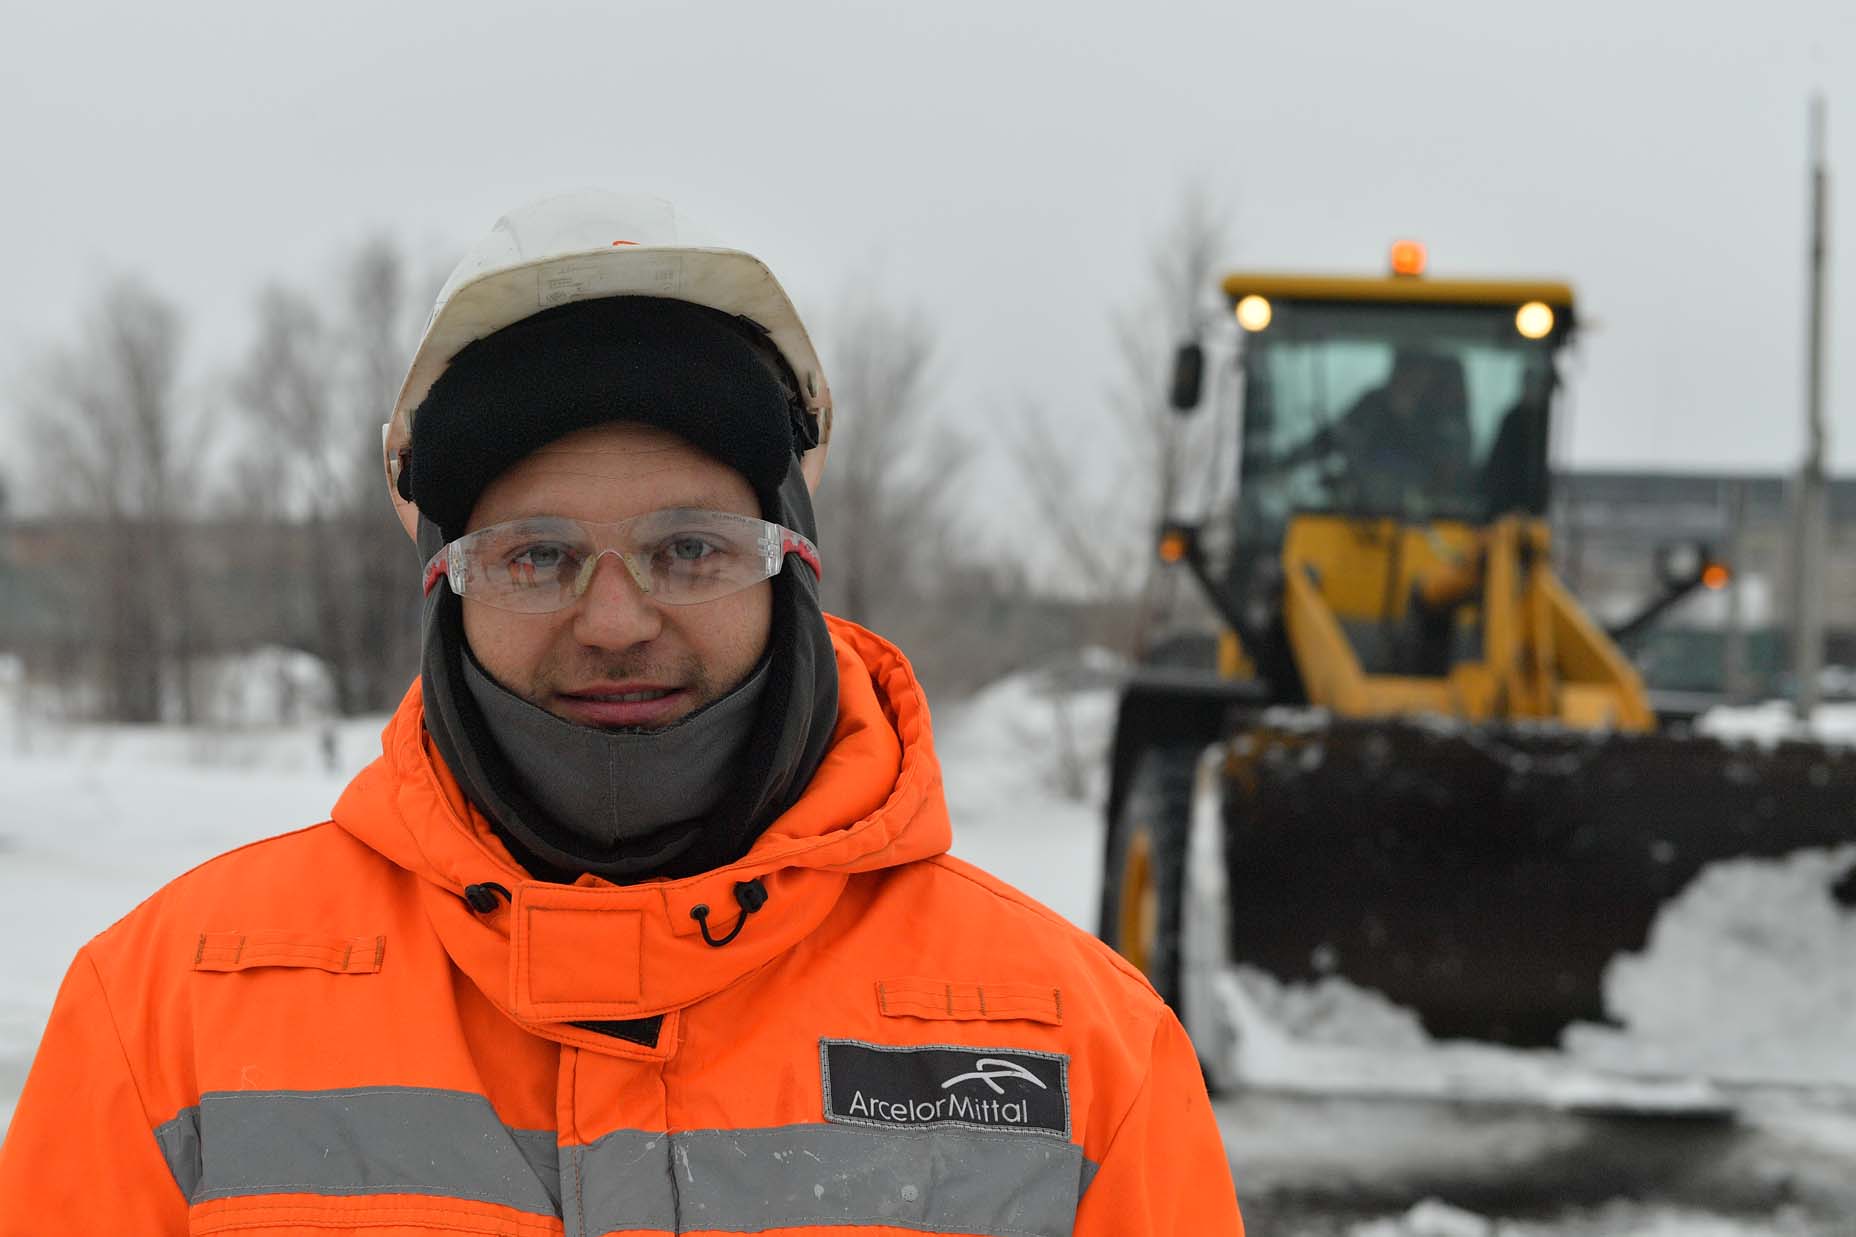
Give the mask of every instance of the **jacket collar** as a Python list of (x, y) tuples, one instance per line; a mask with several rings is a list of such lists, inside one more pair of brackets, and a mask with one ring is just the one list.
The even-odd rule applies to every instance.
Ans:
[[(828, 752), (799, 802), (774, 821), (739, 862), (695, 876), (619, 887), (590, 875), (569, 886), (534, 880), (512, 860), (483, 817), (470, 806), (425, 733), (419, 689), (415, 683), (383, 734), (383, 754), (351, 783), (332, 813), (335, 823), (418, 879), (422, 902), (450, 957), (497, 1006), (541, 1035), (603, 1051), (637, 1056), (626, 1044), (575, 1028), (573, 1022), (635, 1019), (670, 1013), (712, 994), (797, 944), (827, 916), (851, 873), (878, 870), (943, 853), (951, 834), (924, 696), (901, 652), (872, 632), (829, 618), (840, 681), (839, 716)], [(737, 925), (736, 885), (758, 879), (769, 896), (732, 941), (718, 948), (707, 944), (692, 910), (706, 904), (710, 931), (719, 938)], [(465, 886), (491, 882), (507, 887), (511, 897), (479, 915), (463, 900)]]

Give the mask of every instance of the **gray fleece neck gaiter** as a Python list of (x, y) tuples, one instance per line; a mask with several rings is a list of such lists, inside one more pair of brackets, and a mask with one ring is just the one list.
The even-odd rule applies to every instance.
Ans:
[(600, 850), (638, 841), (678, 823), (699, 820), (715, 808), (738, 774), (741, 755), (750, 737), (768, 676), (765, 660), (733, 691), (665, 729), (649, 731), (609, 731), (570, 722), (544, 710), (495, 682), (466, 650), (462, 660), (463, 680), (520, 788), (557, 823)]

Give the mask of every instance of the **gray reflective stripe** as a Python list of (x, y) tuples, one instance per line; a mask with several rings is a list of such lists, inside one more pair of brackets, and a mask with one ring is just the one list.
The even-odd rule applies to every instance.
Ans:
[(1080, 1147), (1058, 1139), (957, 1129), (885, 1130), (835, 1124), (810, 1124), (770, 1128), (684, 1132), (669, 1136), (622, 1130), (585, 1147), (563, 1148), (569, 1160), (565, 1212), (569, 1237), (638, 1229), (755, 1232), (793, 1226), (885, 1225), (922, 1231), (998, 1237), (1070, 1237), (1086, 1168)]
[(551, 1130), (520, 1130), (506, 1127), (516, 1146), (548, 1194), (553, 1206), (553, 1215), (558, 1216), (562, 1206), (559, 1152), (556, 1133)]
[(201, 1110), (194, 1106), (183, 1109), (173, 1118), (155, 1129), (154, 1135), (170, 1170), (183, 1196), (190, 1198), (199, 1185), (202, 1173), (199, 1120)]
[(380, 1087), (334, 1091), (210, 1093), (153, 1132), (176, 1182), (190, 1201), (284, 1193), (343, 1195), (403, 1193), (482, 1200), (532, 1214), (563, 1217), (568, 1237), (592, 1237), (624, 1230), (760, 1232), (781, 1227), (872, 1225), (986, 1237), (1070, 1237), (1079, 1199), (1097, 1170), (1076, 1145), (1060, 1139), (959, 1129), (890, 1130), (835, 1124), (682, 1132), (616, 1131), (589, 1145), (556, 1148), (553, 1132), (510, 1129), (480, 1094), (408, 1087)]
[(221, 1092), (202, 1095), (199, 1110), (199, 1177), (188, 1198), (196, 1202), (225, 1197), (286, 1193), (341, 1195), (408, 1193), (479, 1200), (538, 1215), (558, 1216), (557, 1182), (550, 1155), (539, 1165), (538, 1136), (504, 1126), (485, 1097), (471, 1093), (409, 1087), (302, 1092)]
[(669, 1172), (670, 1136), (661, 1132), (622, 1130), (606, 1135), (589, 1145), (562, 1147), (563, 1220), (567, 1237), (582, 1237), (627, 1229), (678, 1231), (676, 1199)]

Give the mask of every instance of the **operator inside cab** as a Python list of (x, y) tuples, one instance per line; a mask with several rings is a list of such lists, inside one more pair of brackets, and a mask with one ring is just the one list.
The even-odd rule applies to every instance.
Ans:
[(1360, 504), (1372, 509), (1409, 510), (1430, 495), (1457, 491), (1472, 468), (1471, 437), (1463, 366), (1457, 358), (1421, 348), (1407, 347), (1397, 349), (1384, 382), (1361, 395), (1331, 429), (1332, 449), (1343, 458), (1346, 478)]

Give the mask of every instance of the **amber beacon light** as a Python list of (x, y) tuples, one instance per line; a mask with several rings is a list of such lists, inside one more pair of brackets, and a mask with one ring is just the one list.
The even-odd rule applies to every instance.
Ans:
[(1423, 243), (1413, 240), (1405, 239), (1394, 242), (1390, 252), (1390, 262), (1392, 273), (1399, 276), (1414, 277), (1424, 274), (1427, 262), (1427, 252)]

